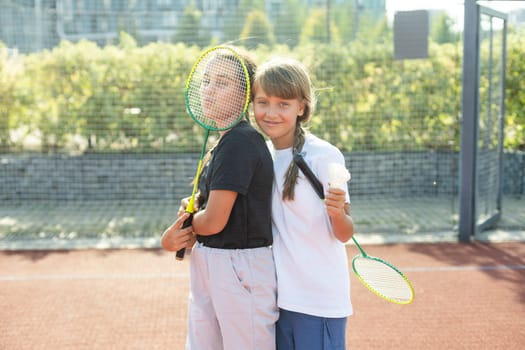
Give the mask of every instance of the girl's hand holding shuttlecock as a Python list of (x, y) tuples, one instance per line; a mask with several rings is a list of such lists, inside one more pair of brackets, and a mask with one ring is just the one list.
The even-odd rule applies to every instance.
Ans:
[(329, 187), (325, 196), (325, 202), (327, 209), (328, 215), (333, 219), (346, 214), (345, 207), (345, 192), (343, 189), (351, 177), (350, 172), (342, 165), (338, 163), (331, 163), (328, 165), (329, 177)]
[(344, 188), (349, 180), (351, 179), (351, 175), (349, 171), (342, 165), (338, 163), (329, 163), (328, 167), (329, 175), (329, 183), (330, 187)]

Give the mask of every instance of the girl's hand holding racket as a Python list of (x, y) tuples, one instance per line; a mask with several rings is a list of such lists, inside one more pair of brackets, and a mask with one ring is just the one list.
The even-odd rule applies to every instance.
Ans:
[(196, 238), (192, 231), (192, 227), (183, 227), (184, 222), (190, 217), (189, 213), (184, 212), (177, 219), (169, 228), (165, 230), (162, 236), (161, 240), (161, 244), (164, 249), (168, 251), (173, 251), (173, 252), (192, 247), (196, 240)]
[[(186, 197), (181, 200), (181, 203), (178, 212), (177, 216), (179, 217), (185, 213), (188, 213), (187, 207), (191, 199), (191, 197)], [(193, 205), (193, 212), (195, 213), (199, 210), (198, 203), (196, 200)]]
[[(187, 110), (192, 119), (205, 130), (203, 142), (194, 180), (192, 194), (185, 210), (190, 214), (184, 222), (182, 227), (188, 227), (192, 225), (193, 214), (195, 213), (195, 201), (200, 175), (204, 166), (203, 161), (206, 150), (206, 145), (210, 131), (217, 131), (222, 132), (233, 128), (246, 114), (250, 100), (251, 93), (250, 78), (244, 59), (232, 48), (227, 46), (217, 46), (203, 52), (198, 58), (191, 70), (185, 86), (185, 99)], [(176, 260), (184, 259), (185, 249), (183, 248), (176, 252)]]

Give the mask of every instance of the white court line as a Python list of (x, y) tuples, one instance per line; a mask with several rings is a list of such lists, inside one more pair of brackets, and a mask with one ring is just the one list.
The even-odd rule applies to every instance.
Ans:
[(444, 271), (481, 271), (504, 270), (525, 270), (525, 265), (517, 265), (504, 265), (482, 266), (454, 266), (432, 267), (412, 267), (400, 268), (398, 269), (404, 272), (406, 271), (413, 272), (421, 272)]
[(122, 279), (126, 280), (145, 279), (157, 279), (180, 278), (185, 278), (189, 277), (189, 273), (160, 273), (162, 274), (155, 273), (149, 274), (146, 273), (142, 274), (75, 274), (55, 275), (51, 274), (39, 275), (0, 275), (0, 281), (25, 281), (48, 280), (115, 280)]
[[(188, 278), (190, 273), (184, 272), (181, 273), (177, 273), (127, 274), (77, 274), (55, 275), (51, 274), (39, 275), (0, 275), (0, 281), (27, 281), (50, 280), (116, 280), (120, 279), (125, 280), (148, 279)], [(399, 268), (400, 271), (405, 272), (419, 272), (462, 271), (483, 271), (506, 270), (525, 270), (525, 265), (509, 265), (475, 266), (470, 265), (466, 266), (453, 266), (431, 267), (409, 267)]]

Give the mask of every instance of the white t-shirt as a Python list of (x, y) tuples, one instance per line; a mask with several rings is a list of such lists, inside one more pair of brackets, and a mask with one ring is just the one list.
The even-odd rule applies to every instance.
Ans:
[[(274, 239), (273, 248), (276, 266), (278, 283), (278, 306), (283, 309), (321, 317), (345, 317), (352, 314), (352, 307), (350, 299), (350, 280), (347, 255), (345, 245), (334, 236), (331, 223), (324, 204), (300, 170), (293, 201), (282, 201), (285, 172), (292, 161), (292, 149), (275, 150), (269, 141), (269, 146), (274, 162), (275, 176), (272, 199), (272, 227)], [(337, 162), (345, 166), (344, 156), (336, 147), (308, 133), (302, 151), (306, 162), (327, 190), (329, 181), (327, 165), (331, 162)], [(348, 190), (345, 186), (347, 201), (349, 202)]]

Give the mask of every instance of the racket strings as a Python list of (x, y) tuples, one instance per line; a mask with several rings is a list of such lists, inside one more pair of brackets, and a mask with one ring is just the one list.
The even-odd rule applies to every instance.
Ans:
[(186, 99), (189, 113), (200, 125), (212, 130), (224, 130), (229, 128), (243, 117), (248, 106), (249, 96), (249, 82), (243, 60), (226, 48), (218, 48), (207, 53), (201, 58), (194, 68), (187, 83)]
[(369, 257), (359, 257), (359, 256), (353, 259), (353, 266), (354, 270), (363, 283), (374, 292), (392, 301), (400, 303), (408, 303), (412, 301), (413, 297), (413, 290), (410, 284), (404, 276), (400, 272), (393, 268), (385, 262)]

